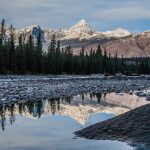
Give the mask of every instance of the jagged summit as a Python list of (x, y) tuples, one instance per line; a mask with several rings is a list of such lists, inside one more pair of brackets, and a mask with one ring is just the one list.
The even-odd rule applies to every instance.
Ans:
[(79, 27), (88, 26), (88, 24), (85, 19), (83, 19), (81, 20), (74, 25), (73, 27)]
[(84, 19), (80, 20), (79, 22), (84, 24), (85, 22), (86, 24), (86, 20)]
[(29, 26), (23, 29), (17, 30), (16, 29), (15, 35), (17, 39), (20, 35), (24, 35), (25, 39), (26, 43), (27, 42), (30, 35), (32, 35), (36, 43), (36, 39), (39, 35), (40, 32), (41, 34), (41, 38), (43, 39), (41, 39), (44, 46), (46, 42), (45, 39), (44, 32), (39, 25), (31, 25), (33, 26)]
[[(96, 49), (98, 44), (102, 44), (104, 49), (109, 53), (113, 55), (117, 52), (118, 52), (118, 56), (122, 56), (123, 55), (127, 57), (140, 56), (142, 56), (146, 54), (150, 55), (149, 48), (150, 50), (150, 45), (149, 41), (150, 37), (150, 31), (146, 31), (141, 33), (135, 34), (130, 33), (128, 30), (121, 28), (120, 27), (114, 30), (110, 31), (102, 32), (96, 31), (89, 25), (85, 19), (82, 19), (74, 25), (69, 28), (65, 29), (54, 30), (52, 29), (42, 29), (39, 25), (35, 25), (29, 26), (23, 29), (17, 30), (15, 30), (15, 38), (16, 44), (18, 43), (18, 39), (20, 35), (23, 35), (25, 42), (27, 42), (31, 34), (34, 38), (35, 44), (37, 39), (39, 35), (39, 33), (43, 33), (41, 35), (42, 40), (43, 48), (46, 51), (51, 41), (52, 35), (54, 34), (56, 35), (56, 39), (60, 41), (61, 45), (61, 47), (66, 47), (64, 46), (70, 45), (72, 46), (74, 50), (73, 54), (79, 54), (80, 51), (83, 44), (89, 54), (91, 48)], [(10, 31), (9, 33), (9, 29), (8, 30), (7, 28), (6, 33), (9, 38)], [(127, 41), (128, 39), (128, 43), (127, 45)]]
[(113, 31), (99, 32), (95, 31), (87, 22), (85, 19), (83, 19), (81, 20), (71, 27), (67, 29), (55, 30), (42, 30), (39, 25), (35, 25), (29, 26), (23, 29), (17, 31), (18, 34), (23, 33), (30, 33), (36, 35), (41, 31), (43, 32), (45, 37), (48, 40), (46, 41), (50, 41), (52, 34), (56, 34), (56, 37), (60, 40), (74, 40), (72, 39), (80, 40), (84, 40), (89, 39), (87, 40), (101, 38), (105, 37), (106, 38), (115, 37), (119, 38), (120, 37), (124, 37), (130, 35), (131, 33), (125, 29), (121, 28), (117, 28), (117, 29)]
[(83, 19), (81, 20), (75, 24), (75, 25), (68, 29), (73, 30), (74, 30), (86, 33), (91, 34), (94, 32), (92, 28), (90, 26), (86, 21), (87, 20)]
[(63, 34), (63, 35), (62, 39), (65, 40), (74, 39), (78, 39), (80, 40), (89, 38), (94, 35), (92, 34), (95, 32), (88, 24), (85, 20), (86, 19), (83, 19), (81, 20), (71, 27), (67, 29), (63, 29), (61, 30)]
[(25, 28), (18, 30), (16, 31), (19, 32), (30, 32), (34, 30), (34, 29), (38, 29), (41, 30), (41, 27), (38, 25), (31, 25), (33, 26), (29, 26)]

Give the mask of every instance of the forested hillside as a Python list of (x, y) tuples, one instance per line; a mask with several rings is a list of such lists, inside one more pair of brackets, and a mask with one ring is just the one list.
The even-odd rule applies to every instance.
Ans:
[(73, 55), (73, 49), (69, 44), (67, 47), (63, 48), (60, 47), (60, 41), (57, 41), (54, 33), (52, 37), (50, 45), (46, 51), (43, 51), (41, 37), (41, 33), (34, 39), (31, 34), (26, 42), (24, 38), (24, 35), (20, 35), (18, 39), (18, 44), (15, 41), (14, 33), (15, 29), (12, 25), (8, 28), (9, 32), (6, 33), (6, 29), (5, 20), (3, 19), (1, 23), (0, 30), (0, 74), (65, 74), (63, 73), (70, 74), (82, 74), (103, 73), (114, 74), (118, 73), (129, 74), (133, 73), (142, 74), (150, 74), (150, 57), (132, 58), (124, 58), (124, 55), (122, 58), (118, 58), (117, 53), (113, 56), (105, 52), (107, 51), (102, 51), (101, 45), (98, 45), (96, 50), (91, 50), (90, 54), (87, 54), (85, 49), (83, 46), (81, 52), (77, 55)]

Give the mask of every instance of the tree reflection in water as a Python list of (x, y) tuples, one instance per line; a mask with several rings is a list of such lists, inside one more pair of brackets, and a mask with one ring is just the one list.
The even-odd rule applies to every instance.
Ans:
[[(32, 101), (30, 100), (23, 102), (12, 103), (4, 104), (0, 105), (0, 120), (1, 128), (4, 132), (5, 130), (6, 123), (7, 121), (5, 120), (9, 120), (9, 122), (12, 126), (16, 119), (15, 115), (18, 114), (21, 116), (24, 115), (32, 116), (33, 117), (40, 118), (43, 113), (44, 113), (46, 105), (49, 110), (46, 111), (50, 112), (53, 116), (54, 115), (60, 110), (60, 103), (63, 102), (68, 103), (66, 104), (71, 104), (71, 101), (73, 101), (73, 96), (66, 96), (68, 97), (58, 98), (49, 98), (45, 100), (44, 99), (40, 99), (36, 101)], [(96, 98), (98, 103), (100, 103), (102, 98), (102, 93), (89, 93), (89, 96), (91, 99)], [(85, 98), (86, 95), (87, 97), (87, 94), (81, 94), (80, 97), (81, 97), (81, 101), (84, 102)]]

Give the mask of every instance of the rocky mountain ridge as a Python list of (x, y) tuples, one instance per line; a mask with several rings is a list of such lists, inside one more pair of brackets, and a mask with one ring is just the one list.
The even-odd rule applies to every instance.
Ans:
[(16, 40), (20, 35), (24, 35), (24, 38), (26, 42), (29, 36), (29, 35), (33, 35), (35, 39), (39, 34), (40, 31), (42, 34), (42, 41), (44, 49), (47, 49), (50, 43), (52, 35), (55, 34), (56, 38), (61, 41), (61, 47), (64, 47), (68, 45), (71, 45), (73, 49), (73, 53), (78, 55), (80, 51), (83, 46), (85, 47), (85, 50), (88, 54), (92, 48), (94, 51), (99, 43), (100, 44), (103, 51), (105, 50), (106, 52), (111, 54), (112, 55), (113, 55), (117, 52), (120, 57), (123, 55), (126, 57), (141, 56), (150, 55), (150, 49), (149, 51), (150, 45), (150, 31), (146, 31), (141, 33), (133, 34), (131, 33), (127, 30), (122, 28), (118, 28), (112, 31), (100, 32), (96, 31), (83, 19), (71, 27), (67, 29), (51, 30), (53, 29), (42, 29), (39, 25), (35, 25), (27, 27), (23, 29), (17, 30), (15, 32)]

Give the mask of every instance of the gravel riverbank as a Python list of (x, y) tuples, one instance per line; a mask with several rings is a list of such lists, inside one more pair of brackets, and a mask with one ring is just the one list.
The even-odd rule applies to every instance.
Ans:
[(149, 146), (150, 142), (150, 104), (146, 104), (148, 105), (145, 105), (130, 111), (116, 117), (103, 122), (98, 123), (76, 132), (75, 133), (77, 136), (82, 137), (89, 139), (103, 140), (107, 139), (112, 140), (116, 140), (128, 142), (136, 144), (137, 143), (148, 144)]
[[(103, 93), (103, 95), (114, 92), (119, 94), (121, 97), (122, 93), (127, 93), (130, 95), (134, 94), (140, 97), (144, 97), (148, 100), (150, 100), (150, 76), (139, 76), (135, 77), (121, 76), (111, 76), (106, 77), (102, 75), (80, 76), (69, 76), (65, 75), (59, 76), (27, 76), (29, 75), (21, 76), (16, 76), (8, 75), (6, 76), (0, 76), (0, 105), (12, 104), (17, 102), (34, 101), (41, 99), (45, 100), (49, 98), (54, 98), (70, 96), (76, 95), (84, 93)], [(150, 124), (150, 104), (141, 107), (112, 119), (92, 126), (75, 133), (76, 135), (87, 138), (92, 139), (114, 139), (125, 141), (129, 141), (145, 143), (150, 144), (150, 132), (149, 128)]]
[(145, 77), (124, 77), (118, 78), (110, 77), (106, 77), (102, 75), (90, 76), (29, 76), (25, 75), (27, 76), (0, 76), (0, 104), (10, 103), (19, 101), (34, 100), (35, 100), (43, 98), (54, 98), (67, 96), (78, 95), (76, 94), (95, 92), (107, 93), (114, 92), (124, 92), (128, 93), (136, 90), (140, 91), (142, 90), (150, 87), (149, 77), (143, 76)]

